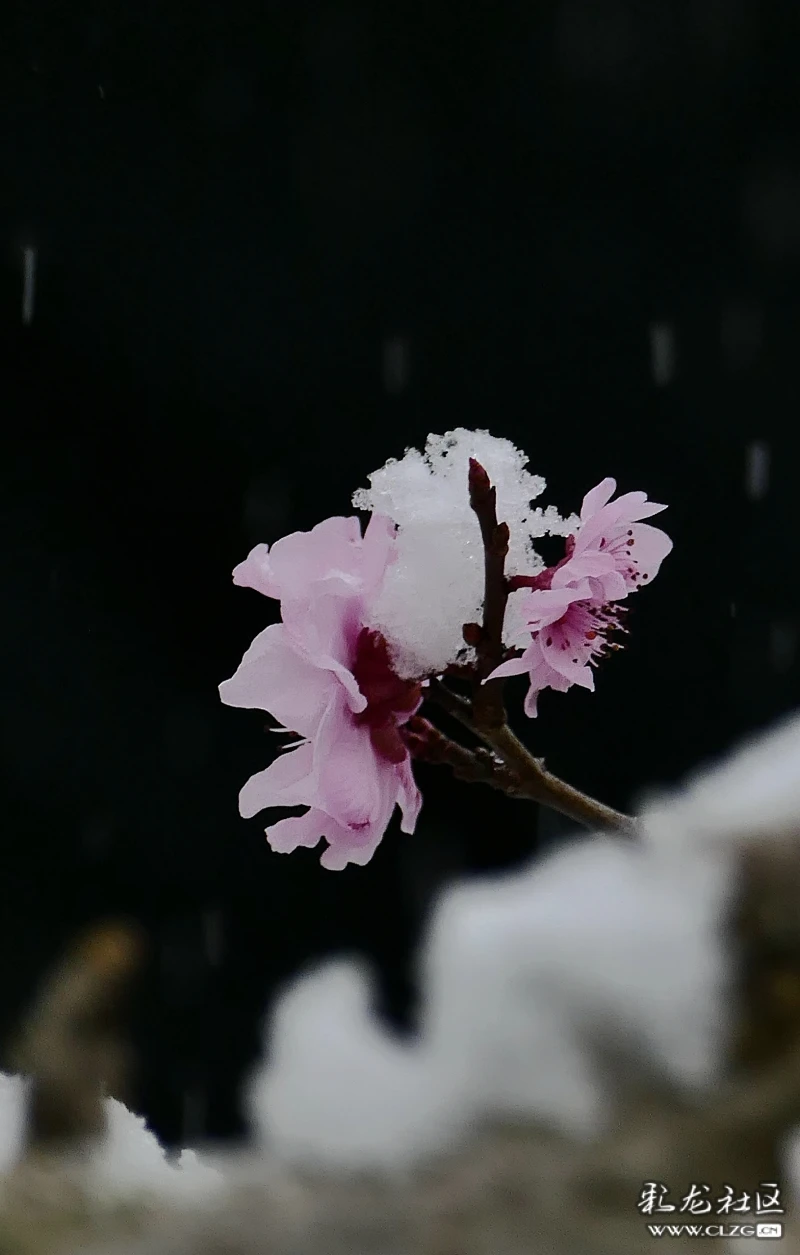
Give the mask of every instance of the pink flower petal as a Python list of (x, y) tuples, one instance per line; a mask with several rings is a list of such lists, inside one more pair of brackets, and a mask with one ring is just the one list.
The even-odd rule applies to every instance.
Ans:
[(370, 835), (370, 839), (359, 845), (354, 845), (344, 840), (333, 840), (320, 858), (321, 865), (327, 870), (336, 871), (343, 870), (350, 864), (364, 866), (369, 863), (382, 839), (386, 827), (373, 830)]
[(399, 784), (397, 799), (402, 814), (401, 831), (410, 834), (414, 832), (422, 804), (422, 795), (414, 780), (411, 760), (408, 758), (395, 768)]
[[(553, 639), (553, 644), (549, 647), (546, 640), (540, 643), (543, 658), (549, 667), (567, 680), (570, 685), (577, 684), (590, 690), (594, 690), (594, 681), (591, 669), (583, 660), (581, 648), (574, 642), (563, 641), (560, 636)], [(567, 648), (561, 648), (565, 643)]]
[(501, 664), (493, 671), (487, 679), (496, 679), (512, 677), (527, 672), (528, 666), (525, 660), (524, 656), (520, 657), (512, 658)]
[(309, 532), (295, 532), (275, 542), (270, 551), (271, 583), (278, 589), (281, 600), (308, 600), (315, 584), (321, 581), (344, 583), (346, 593), (348, 581), (358, 574), (358, 564), (361, 546), (361, 532), (359, 520), (355, 516), (329, 518), (318, 524)]
[(362, 866), (369, 862), (383, 837), (389, 822), (394, 805), (394, 800), (390, 792), (386, 792), (381, 809), (370, 823), (363, 826), (358, 830), (349, 829), (326, 815), (322, 832), (328, 843), (328, 847), (324, 852), (320, 860), (322, 866), (329, 870), (341, 870), (350, 863)]
[(673, 547), (672, 541), (662, 530), (646, 524), (636, 524), (634, 528), (635, 547), (635, 554), (641, 579), (646, 575), (651, 581), (657, 573), (663, 560), (671, 551)]
[(523, 707), (525, 715), (529, 718), (538, 718), (538, 697), (541, 690), (534, 687), (532, 682), (527, 692), (524, 702)]
[(305, 742), (295, 748), (280, 754), (266, 769), (253, 775), (242, 788), (239, 797), (239, 810), (243, 818), (249, 818), (266, 808), (284, 806), (307, 805), (313, 790), (314, 754), (312, 744)]
[(599, 605), (605, 602), (624, 599), (630, 589), (624, 577), (618, 570), (613, 570), (598, 579), (590, 579), (593, 600)]
[(350, 669), (358, 633), (360, 629), (359, 600), (350, 605), (345, 604), (340, 597), (319, 596), (312, 602), (284, 603), (283, 614), (286, 631), (299, 655), (310, 665), (323, 672), (330, 672), (345, 690), (350, 708), (355, 712), (363, 711), (367, 703)]
[(584, 553), (578, 552), (558, 569), (553, 576), (551, 587), (554, 590), (571, 586), (576, 581), (592, 576), (603, 576), (615, 571), (615, 563), (613, 558), (610, 554), (597, 550), (590, 550)]
[(272, 850), (278, 853), (290, 853), (300, 847), (313, 848), (320, 842), (327, 817), (318, 811), (311, 809), (303, 815), (285, 818), (266, 829), (267, 840)]
[(576, 539), (576, 554), (585, 552), (589, 548), (606, 547), (616, 538), (621, 537), (626, 527), (640, 519), (660, 512), (667, 507), (647, 500), (644, 492), (631, 492), (606, 505), (583, 520)]
[(270, 598), (278, 598), (281, 594), (272, 577), (268, 546), (264, 544), (257, 544), (250, 552), (247, 558), (236, 567), (233, 572), (233, 583), (238, 586), (251, 588)]
[(219, 686), (221, 701), (230, 706), (267, 711), (287, 728), (303, 736), (311, 735), (328, 705), (335, 687), (335, 679), (329, 672), (321, 671), (299, 655), (287, 635), (284, 625), (276, 624), (268, 627), (257, 636), (248, 649), (234, 675)]
[(530, 685), (524, 703), (524, 711), (529, 718), (534, 718), (538, 716), (538, 694), (547, 687), (560, 692), (566, 692), (570, 686), (570, 682), (551, 668), (544, 658), (539, 638), (537, 637), (532, 642), (525, 656), (530, 674)]
[(368, 824), (381, 807), (385, 786), (382, 760), (378, 759), (372, 746), (368, 726), (355, 726), (347, 710), (337, 703), (332, 704), (320, 726), (315, 742), (318, 767), (316, 802), (324, 811), (346, 827)]
[(529, 593), (525, 606), (525, 610), (529, 621), (538, 623), (561, 617), (564, 612), (573, 602), (582, 598), (585, 594), (582, 588), (570, 585), (566, 587), (534, 590)]
[(588, 492), (583, 499), (580, 515), (581, 519), (585, 520), (604, 506), (610, 499), (616, 488), (616, 480), (609, 477), (600, 482), (597, 486)]
[(639, 490), (622, 495), (613, 505), (619, 509), (619, 518), (630, 522), (634, 522), (661, 512), (668, 506), (647, 500), (647, 494)]

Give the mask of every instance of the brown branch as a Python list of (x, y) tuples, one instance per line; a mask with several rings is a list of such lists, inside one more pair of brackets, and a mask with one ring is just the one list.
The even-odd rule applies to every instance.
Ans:
[(439, 681), (433, 680), (426, 691), (427, 696), (470, 730), (495, 752), (518, 783), (519, 795), (536, 801), (589, 828), (602, 828), (633, 834), (636, 828), (635, 820), (583, 793), (546, 770), (541, 760), (535, 759), (505, 723), (499, 727), (487, 727), (479, 723), (469, 703), (454, 693)]
[(580, 791), (546, 770), (542, 761), (533, 757), (508, 726), (504, 726), (479, 733), (520, 779), (528, 796), (589, 828), (602, 828), (620, 831), (633, 835), (636, 829), (635, 820)]
[(465, 625), (465, 638), (476, 647), (477, 659), (475, 692), (473, 702), (475, 717), (479, 724), (488, 728), (503, 726), (506, 718), (502, 692), (503, 680), (483, 682), (503, 660), (503, 625), (508, 594), (505, 576), (505, 563), (509, 542), (509, 529), (505, 522), (498, 522), (496, 510), (496, 491), (485, 470), (476, 459), (470, 458), (468, 482), (470, 505), (479, 523), (484, 548), (484, 597), (482, 626), (476, 640), (469, 641), (468, 633), (474, 625)]
[[(480, 525), (484, 554), (484, 595), (482, 624), (463, 624), (463, 639), (476, 650), (476, 664), (467, 670), (473, 686), (472, 703), (463, 700), (440, 680), (431, 681), (425, 694), (472, 731), (493, 753), (493, 757), (469, 751), (444, 737), (439, 743), (429, 734), (428, 755), (439, 755), (430, 761), (446, 762), (464, 779), (481, 779), (510, 794), (534, 800), (590, 828), (601, 828), (630, 833), (635, 830), (635, 821), (578, 790), (546, 770), (542, 761), (534, 758), (508, 727), (503, 697), (503, 681), (486, 678), (512, 653), (503, 646), (503, 626), (510, 584), (504, 573), (509, 541), (508, 525), (497, 520), (496, 491), (482, 465), (472, 457), (469, 462), (468, 484), (470, 505)], [(465, 668), (450, 667), (448, 673), (460, 676)], [(425, 748), (421, 743), (415, 751), (421, 757)], [(497, 759), (505, 770), (498, 771)]]
[(452, 740), (424, 718), (416, 716), (403, 729), (403, 738), (413, 757), (432, 764), (449, 766), (456, 778), (468, 783), (483, 783), (511, 797), (529, 799), (517, 777), (506, 765), (486, 748), (481, 746), (471, 750)]

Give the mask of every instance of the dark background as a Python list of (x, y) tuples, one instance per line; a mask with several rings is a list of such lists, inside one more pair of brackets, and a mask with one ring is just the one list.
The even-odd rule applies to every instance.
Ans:
[[(0, 281), (2, 588), (0, 1033), (12, 1028), (38, 977), (78, 926), (100, 915), (131, 914), (145, 922), (154, 944), (133, 1026), (141, 1059), (134, 1101), (168, 1142), (242, 1134), (237, 1083), (259, 1050), (259, 1023), (271, 992), (303, 963), (333, 948), (366, 950), (379, 965), (381, 1009), (400, 1027), (413, 1022), (413, 950), (436, 891), (455, 876), (525, 858), (538, 842), (535, 810), (420, 767), (425, 806), (414, 838), (392, 828), (370, 867), (321, 872), (317, 852), (272, 856), (263, 837), (264, 821), (238, 818), (237, 790), (274, 750), (260, 715), (223, 708), (216, 692), (273, 608), (230, 582), (230, 571), (252, 546), (349, 509), (349, 493), (390, 456), (452, 426), (486, 427), (522, 446), (565, 511), (605, 474), (671, 505), (663, 521), (676, 543), (655, 587), (633, 605), (631, 646), (600, 669), (596, 695), (551, 696), (524, 735), (555, 769), (615, 806), (632, 806), (640, 789), (668, 781), (798, 701), (797, 350), (800, 339), (800, 169), (797, 140), (800, 9), (795, 0), (563, 0), (559, 3), (259, 0), (12, 0), (0, 15)], [(23, 323), (24, 249), (36, 250), (33, 318)], [(539, 839), (561, 831), (545, 816)]]

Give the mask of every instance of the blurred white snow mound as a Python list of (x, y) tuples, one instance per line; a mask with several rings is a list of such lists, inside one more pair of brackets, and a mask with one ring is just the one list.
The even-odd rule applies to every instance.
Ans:
[(656, 801), (645, 810), (645, 833), (653, 843), (715, 847), (721, 843), (777, 834), (800, 826), (800, 714), (794, 713), (760, 736), (752, 738), (714, 769), (697, 773), (677, 795)]
[(7, 1171), (16, 1161), (21, 1151), (24, 1134), (25, 1108), (25, 1083), (21, 1077), (0, 1072), (0, 1173)]
[[(109, 1098), (106, 1102), (108, 1130), (90, 1156), (89, 1173), (91, 1185), (101, 1197), (117, 1197), (145, 1193), (200, 1200), (215, 1192), (223, 1183), (222, 1174), (201, 1161), (194, 1152), (184, 1150), (176, 1162), (172, 1162), (142, 1118), (116, 1100)], [(0, 1073), (0, 1173), (7, 1172), (16, 1164), (23, 1150), (27, 1080), (20, 1076)]]
[(279, 1001), (270, 1030), (269, 1065), (257, 1069), (245, 1094), (256, 1135), (264, 1149), (278, 1149), (282, 1158), (307, 1164), (333, 1162), (342, 1167), (378, 1166), (411, 1161), (426, 1150), (438, 1149), (440, 1127), (445, 1129), (458, 1113), (421, 1046), (407, 1046), (388, 1033), (370, 1011), (371, 986), (362, 966), (339, 959), (301, 977)]
[(716, 929), (729, 881), (727, 865), (699, 857), (679, 863), (656, 850), (600, 836), (565, 849), (518, 873), (448, 891), (436, 911), (422, 965), (423, 986), (419, 1036), (413, 1044), (397, 1044), (369, 1011), (367, 985), (358, 967), (336, 962), (301, 980), (279, 1003), (269, 1034), (266, 1062), (257, 1071), (248, 1090), (250, 1113), (263, 1145), (285, 1159), (326, 1162), (333, 1166), (399, 1168), (453, 1144), (463, 1129), (476, 1119), (501, 1115), (540, 1118), (574, 1134), (593, 1134), (609, 1113), (614, 1082), (600, 1066), (593, 1044), (597, 1039), (648, 1063), (686, 1089), (703, 1087), (718, 1074), (725, 1036), (723, 1008), (728, 966)]
[(471, 1094), (478, 1115), (536, 1116), (576, 1134), (596, 1132), (608, 1112), (612, 1081), (598, 1061), (596, 1043), (631, 1062), (639, 1058), (681, 1087), (697, 1089), (716, 1077), (725, 1037), (723, 1006), (728, 964), (716, 930), (728, 883), (727, 869), (699, 859), (693, 867), (679, 866), (625, 841), (599, 837), (568, 847), (515, 875), (449, 892), (437, 913), (424, 965), (426, 1003), (422, 1029), (432, 1043), (439, 1069), (460, 1069), (464, 1094)]
[(224, 1182), (221, 1173), (203, 1162), (194, 1151), (183, 1149), (175, 1162), (171, 1161), (143, 1118), (130, 1110), (121, 1102), (110, 1098), (106, 1100), (108, 1123), (107, 1135), (95, 1150), (92, 1159), (92, 1173), (99, 1187), (118, 1193), (149, 1191), (200, 1200)]
[(358, 965), (335, 962), (302, 979), (282, 998), (270, 1027), (266, 1062), (256, 1070), (248, 1094), (251, 1115), (263, 1145), (285, 1158), (327, 1161), (333, 1166), (398, 1168), (452, 1143), (470, 1121), (491, 1116), (535, 1116), (577, 1136), (594, 1134), (609, 1116), (616, 1089), (608, 1055), (660, 1074), (684, 1090), (700, 1092), (720, 1076), (728, 1028), (725, 1011), (732, 973), (720, 923), (734, 883), (736, 839), (800, 828), (800, 718), (796, 715), (669, 796), (644, 807), (640, 841), (594, 836), (511, 874), (445, 892), (434, 916), (423, 958), (420, 1027), (413, 1044), (398, 1043), (369, 1010), (369, 986)]

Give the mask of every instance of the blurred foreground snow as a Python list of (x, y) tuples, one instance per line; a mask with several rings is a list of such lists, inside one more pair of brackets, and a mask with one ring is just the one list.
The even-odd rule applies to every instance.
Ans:
[[(145, 1194), (161, 1198), (151, 1237), (136, 1244), (69, 1247), (141, 1255), (229, 1252), (233, 1255), (365, 1255), (410, 1255), (446, 1248), (451, 1217), (458, 1228), (458, 1249), (469, 1255), (614, 1255), (649, 1249), (635, 1204), (637, 1183), (624, 1178), (619, 1228), (606, 1201), (600, 1223), (590, 1181), (599, 1164), (627, 1162), (616, 1144), (619, 1097), (636, 1075), (689, 1097), (708, 1098), (724, 1075), (734, 1002), (735, 957), (726, 938), (725, 911), (733, 900), (739, 843), (800, 833), (800, 720), (797, 716), (714, 771), (703, 773), (681, 792), (643, 806), (640, 839), (590, 837), (516, 873), (448, 890), (435, 913), (422, 960), (419, 1032), (414, 1042), (396, 1041), (371, 1012), (369, 979), (361, 964), (336, 961), (303, 976), (285, 993), (268, 1025), (265, 1060), (249, 1081), (246, 1095), (258, 1144), (257, 1154), (232, 1158), (220, 1175), (187, 1152), (174, 1167), (142, 1122), (118, 1103), (109, 1102), (109, 1128), (91, 1163), (89, 1187), (96, 1199)], [(640, 1109), (638, 1131), (625, 1145), (634, 1151), (633, 1177), (651, 1147), (655, 1161), (662, 1129), (679, 1168), (695, 1146), (654, 1089), (653, 1105)], [(0, 1170), (11, 1168), (22, 1148), (24, 1081), (0, 1076)], [(784, 1193), (797, 1188), (797, 1143), (785, 1158)], [(197, 1216), (199, 1200), (212, 1200), (206, 1221)], [(9, 1215), (0, 1201), (0, 1238)]]
[(642, 838), (636, 845), (617, 838), (589, 837), (512, 874), (446, 891), (435, 914), (422, 964), (420, 1034), (410, 1045), (392, 1038), (370, 1011), (370, 984), (360, 964), (335, 961), (301, 978), (282, 998), (266, 1035), (266, 1059), (248, 1085), (248, 1105), (263, 1147), (290, 1161), (363, 1168), (408, 1166), (432, 1150), (452, 1148), (467, 1127), (491, 1117), (535, 1118), (580, 1138), (600, 1132), (612, 1111), (618, 1073), (608, 1067), (609, 1055), (622, 1067), (665, 1077), (680, 1090), (703, 1093), (721, 1077), (728, 1031), (726, 1012), (734, 964), (720, 927), (733, 890), (737, 842), (800, 827), (800, 720), (796, 715), (713, 771), (702, 773), (682, 791), (642, 807)]
[[(199, 1197), (221, 1183), (220, 1173), (200, 1160), (193, 1150), (184, 1150), (176, 1161), (171, 1162), (144, 1120), (115, 1099), (107, 1098), (106, 1105), (108, 1126), (106, 1135), (95, 1148), (90, 1158), (89, 1175), (91, 1185), (98, 1193), (120, 1198), (145, 1192), (165, 1193), (175, 1197)], [(26, 1083), (22, 1077), (0, 1073), (0, 1173), (5, 1173), (16, 1165), (23, 1149), (25, 1117)]]

